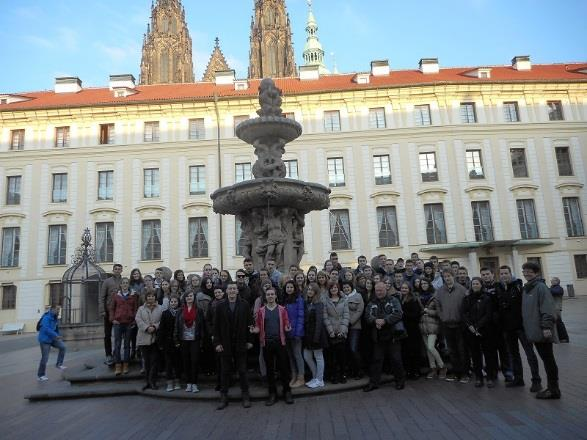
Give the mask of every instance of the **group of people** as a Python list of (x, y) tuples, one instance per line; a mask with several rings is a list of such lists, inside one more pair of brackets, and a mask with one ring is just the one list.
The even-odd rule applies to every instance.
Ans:
[[(523, 347), (531, 372), (531, 391), (540, 399), (560, 399), (557, 366), (553, 352), (553, 343), (569, 339), (560, 316), (562, 289), (554, 278), (549, 289), (541, 277), (541, 268), (533, 262), (524, 263), (522, 270), (526, 283), (516, 279), (508, 266), (501, 266), (497, 275), (489, 268), (482, 268), (478, 277), (470, 278), (467, 269), (456, 262), (431, 257), (426, 263), (415, 252), (407, 259), (393, 260), (382, 255), (373, 258), (370, 265), (366, 257), (360, 255), (356, 268), (342, 268), (334, 251), (321, 269), (312, 266), (305, 272), (293, 265), (285, 270), (269, 259), (264, 268), (254, 269), (252, 260), (246, 259), (233, 278), (229, 272), (206, 264), (201, 275), (159, 268), (152, 277), (133, 268), (128, 278), (122, 276), (122, 265), (115, 264), (110, 278), (103, 283), (100, 294), (100, 312), (104, 318), (106, 363), (113, 366), (116, 375), (128, 374), (130, 361), (140, 356), (147, 388), (157, 389), (158, 374), (164, 370), (168, 393), (185, 388), (186, 392), (198, 393), (198, 374), (217, 375), (216, 390), (220, 392), (219, 410), (226, 408), (234, 371), (238, 373), (243, 406), (251, 407), (248, 376), (252, 367), (265, 379), (269, 390), (268, 406), (276, 403), (278, 379), (285, 403), (293, 403), (291, 389), (304, 386), (313, 389), (369, 376), (369, 381), (363, 390), (368, 393), (380, 387), (383, 372), (392, 374), (395, 389), (402, 390), (407, 380), (418, 380), (423, 372), (427, 380), (438, 379), (467, 384), (472, 378), (476, 387), (495, 388), (500, 371), (508, 388), (525, 386), (519, 346)], [(40, 337), (41, 347), (50, 342), (41, 339), (45, 323), (55, 329), (54, 314), (50, 311), (42, 319)], [(535, 350), (543, 361), (548, 385), (543, 389)], [(44, 376), (44, 355), (39, 370), (39, 377)]]

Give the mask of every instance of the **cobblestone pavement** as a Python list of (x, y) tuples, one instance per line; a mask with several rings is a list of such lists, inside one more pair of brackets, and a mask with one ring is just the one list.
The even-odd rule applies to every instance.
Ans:
[[(45, 386), (36, 382), (35, 373), (40, 353), (32, 337), (0, 336), (0, 438), (6, 439), (164, 439), (203, 438), (224, 439), (372, 439), (528, 439), (587, 439), (587, 311), (587, 297), (565, 300), (564, 318), (572, 342), (555, 346), (555, 352), (560, 369), (562, 397), (561, 401), (538, 401), (526, 388), (506, 389), (501, 381), (495, 389), (475, 389), (472, 383), (467, 385), (425, 380), (409, 382), (405, 390), (397, 392), (389, 386), (368, 394), (356, 391), (332, 395), (299, 399), (290, 407), (280, 402), (269, 409), (257, 401), (249, 411), (233, 403), (223, 412), (216, 411), (214, 403), (159, 399), (137, 396), (28, 403), (22, 396)], [(71, 366), (81, 365), (86, 358), (101, 353), (96, 348), (67, 354), (66, 363)], [(58, 371), (49, 366), (50, 383), (60, 381)], [(56, 358), (53, 352), (49, 364)]]

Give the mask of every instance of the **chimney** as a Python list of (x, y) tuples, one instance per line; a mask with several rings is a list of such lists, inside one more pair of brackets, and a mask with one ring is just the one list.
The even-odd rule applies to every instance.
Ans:
[(439, 67), (438, 58), (422, 58), (419, 62), (419, 70), (424, 74), (432, 74), (439, 73)]
[(223, 71), (216, 71), (215, 74), (215, 84), (218, 85), (233, 85), (235, 81), (236, 73), (235, 75), (235, 70), (227, 70)]
[(390, 73), (389, 61), (387, 60), (375, 60), (371, 62), (371, 75), (374, 76), (388, 76)]
[(512, 66), (515, 70), (522, 71), (527, 71), (531, 70), (531, 63), (530, 56), (515, 56), (512, 60)]
[(110, 75), (109, 80), (109, 89), (111, 90), (119, 88), (123, 88), (134, 89), (135, 87), (135, 77), (131, 74), (120, 74), (118, 75)]
[(55, 93), (76, 93), (82, 91), (82, 81), (77, 77), (59, 77), (55, 79)]
[(305, 80), (316, 80), (320, 78), (319, 67), (320, 66), (315, 65), (312, 65), (308, 66), (300, 66), (299, 69), (299, 76), (300, 80), (304, 81)]

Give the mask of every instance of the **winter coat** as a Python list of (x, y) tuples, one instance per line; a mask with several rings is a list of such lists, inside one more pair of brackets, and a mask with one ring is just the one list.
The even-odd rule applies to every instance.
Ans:
[(407, 332), (409, 337), (420, 334), (419, 325), (422, 314), (423, 309), (418, 299), (415, 298), (409, 301), (404, 301), (401, 305), (403, 314), (402, 318)]
[(58, 316), (50, 310), (46, 311), (40, 321), (40, 329), (38, 335), (38, 342), (45, 344), (51, 344), (54, 340), (60, 336), (58, 324)]
[[(368, 305), (365, 313), (366, 315), (366, 322), (370, 327), (373, 341), (378, 342), (384, 342), (393, 341), (396, 335), (395, 326), (398, 322), (402, 320), (403, 313), (402, 312), (401, 303), (393, 296), (386, 296), (382, 299), (374, 298)], [(378, 319), (384, 319), (385, 323), (381, 329), (377, 329), (375, 322)]]
[(365, 305), (363, 298), (357, 291), (354, 291), (346, 297), (349, 309), (349, 325), (350, 329), (356, 330), (360, 330), (362, 328), (361, 323), (361, 318), (363, 314)]
[(564, 289), (559, 285), (554, 285), (550, 287), (550, 291), (554, 301), (555, 305), (555, 309), (557, 312), (556, 316), (559, 320), (561, 315), (562, 309), (562, 305), (564, 293)]
[(324, 305), (321, 301), (316, 303), (306, 303), (304, 314), (304, 347), (312, 350), (326, 348), (328, 345), (328, 336), (325, 324), (324, 323)]
[(177, 315), (182, 312), (180, 308), (177, 312), (175, 317), (171, 312), (169, 308), (168, 310), (163, 311), (157, 335), (157, 342), (161, 348), (166, 351), (170, 351), (174, 349), (177, 345), (177, 341), (174, 337), (176, 322)]
[(136, 314), (138, 307), (138, 294), (129, 294), (125, 296), (120, 291), (115, 294), (111, 302), (111, 306), (109, 312), (109, 318), (111, 322), (117, 321), (121, 324), (126, 325), (134, 323)]
[(218, 305), (228, 300), (225, 298), (218, 300), (215, 297), (210, 303), (207, 312), (205, 316), (206, 324), (206, 332), (209, 338), (213, 338), (214, 328), (215, 310)]
[(202, 310), (204, 316), (207, 316), (209, 307), (211, 302), (212, 302), (212, 297), (211, 297), (204, 293), (200, 291), (195, 296), (195, 300), (197, 308)]
[[(194, 340), (196, 341), (204, 339), (206, 331), (206, 325), (205, 316), (203, 310), (198, 307), (197, 304), (193, 304), (196, 308), (196, 317), (194, 333)], [(181, 308), (180, 308), (176, 317), (175, 321), (174, 332), (173, 337), (175, 341), (183, 341), (183, 330), (185, 322), (183, 316), (183, 307), (187, 307), (185, 305)]]
[(472, 292), (464, 299), (463, 312), (464, 322), (467, 327), (472, 326), (481, 334), (488, 334), (493, 326), (493, 301), (489, 295), (485, 292), (481, 291), (482, 292)]
[(122, 278), (119, 276), (113, 276), (108, 278), (102, 283), (99, 294), (99, 312), (100, 316), (104, 316), (111, 308), (111, 302), (113, 297), (120, 289), (120, 283)]
[(523, 329), (522, 312), (523, 286), (522, 280), (516, 279), (508, 284), (499, 283), (496, 288), (497, 304), (499, 311), (499, 317), (501, 329), (504, 331), (514, 331)]
[(463, 321), (463, 309), (464, 299), (467, 295), (466, 289), (456, 282), (450, 290), (447, 285), (442, 285), (442, 287), (436, 291), (436, 296), (438, 300), (440, 317), (442, 324), (452, 328), (460, 327)]
[(286, 303), (285, 308), (286, 308), (290, 324), (292, 329), (287, 335), (288, 338), (300, 338), (304, 336), (304, 300), (301, 295), (297, 295), (295, 302), (291, 303)]
[(247, 351), (247, 344), (252, 342), (252, 336), (248, 328), (253, 325), (253, 318), (250, 312), (249, 304), (244, 300), (237, 297), (233, 318), (230, 310), (229, 301), (221, 302), (215, 308), (213, 336), (214, 335), (214, 346), (222, 345), (223, 349), (222, 355), (227, 356), (233, 356), (233, 352), (244, 353)]
[(349, 320), (349, 308), (346, 299), (341, 297), (337, 303), (335, 304), (330, 297), (323, 297), (324, 307), (324, 321), (329, 337), (333, 338), (339, 333), (343, 334), (343, 338), (346, 338), (348, 334)]
[(250, 305), (253, 304), (254, 299), (252, 296), (252, 292), (250, 287), (244, 284), (241, 286), (237, 284), (238, 292), (239, 297), (244, 300)]
[[(158, 303), (152, 310), (145, 304), (139, 308), (136, 314), (135, 319), (138, 328), (137, 339), (137, 346), (146, 346), (154, 344), (156, 340), (156, 333), (159, 328), (163, 310)], [(155, 326), (156, 332), (149, 334), (146, 329), (151, 326)]]
[[(522, 316), (525, 333), (528, 341), (535, 343), (540, 342), (558, 342), (556, 331), (555, 319), (556, 313), (554, 302), (550, 290), (546, 285), (543, 280), (534, 279), (524, 285), (524, 292), (522, 302)], [(553, 334), (552, 340), (544, 338), (542, 329), (550, 329)]]
[(420, 331), (422, 335), (439, 335), (440, 320), (438, 299), (434, 293), (428, 300), (427, 302), (422, 302), (423, 307), (427, 310), (420, 316)]
[[(281, 345), (286, 346), (286, 334), (285, 327), (291, 325), (289, 320), (288, 313), (285, 307), (278, 305), (277, 306), (279, 317), (279, 328)], [(266, 306), (262, 306), (258, 311), (256, 317), (256, 326), (259, 330), (259, 336), (260, 346), (263, 347), (265, 346), (265, 320)]]

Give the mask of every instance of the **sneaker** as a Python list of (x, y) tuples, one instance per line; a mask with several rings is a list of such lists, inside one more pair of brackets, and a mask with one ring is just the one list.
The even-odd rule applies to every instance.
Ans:
[(470, 382), (470, 378), (469, 377), (465, 375), (466, 376), (461, 377), (459, 380), (460, 383), (463, 384), (468, 384)]
[(104, 364), (108, 366), (112, 366), (114, 363), (112, 356), (106, 356), (106, 358), (104, 362)]
[(192, 384), (190, 384), (188, 383), (186, 387), (185, 392), (192, 392)]
[(60, 366), (56, 366), (56, 368), (62, 371), (66, 370), (67, 368), (67, 367), (63, 365), (58, 365)]
[(37, 378), (39, 382), (44, 382), (49, 380), (49, 378), (47, 376), (43, 375), (44, 376), (40, 376)]
[(175, 389), (174, 388), (172, 384), (168, 384), (166, 388), (166, 392), (171, 392)]
[(431, 369), (428, 373), (426, 377), (426, 379), (434, 379), (436, 376), (436, 371), (433, 369)]
[(445, 368), (441, 368), (438, 373), (438, 378), (441, 380), (446, 380), (447, 374), (447, 369)]
[(174, 390), (179, 390), (181, 389), (181, 385), (180, 387), (179, 382), (174, 382), (173, 389)]
[(312, 388), (320, 388), (325, 386), (324, 382), (325, 381), (316, 379), (315, 386)]
[(191, 388), (191, 392), (194, 393), (198, 393), (200, 391), (197, 385), (196, 384), (192, 384)]
[(446, 376), (445, 380), (448, 382), (454, 382), (456, 381), (456, 377), (454, 375), (450, 374)]
[(305, 382), (306, 387), (310, 388), (314, 388), (316, 384), (316, 379), (313, 379), (311, 380), (306, 383)]

